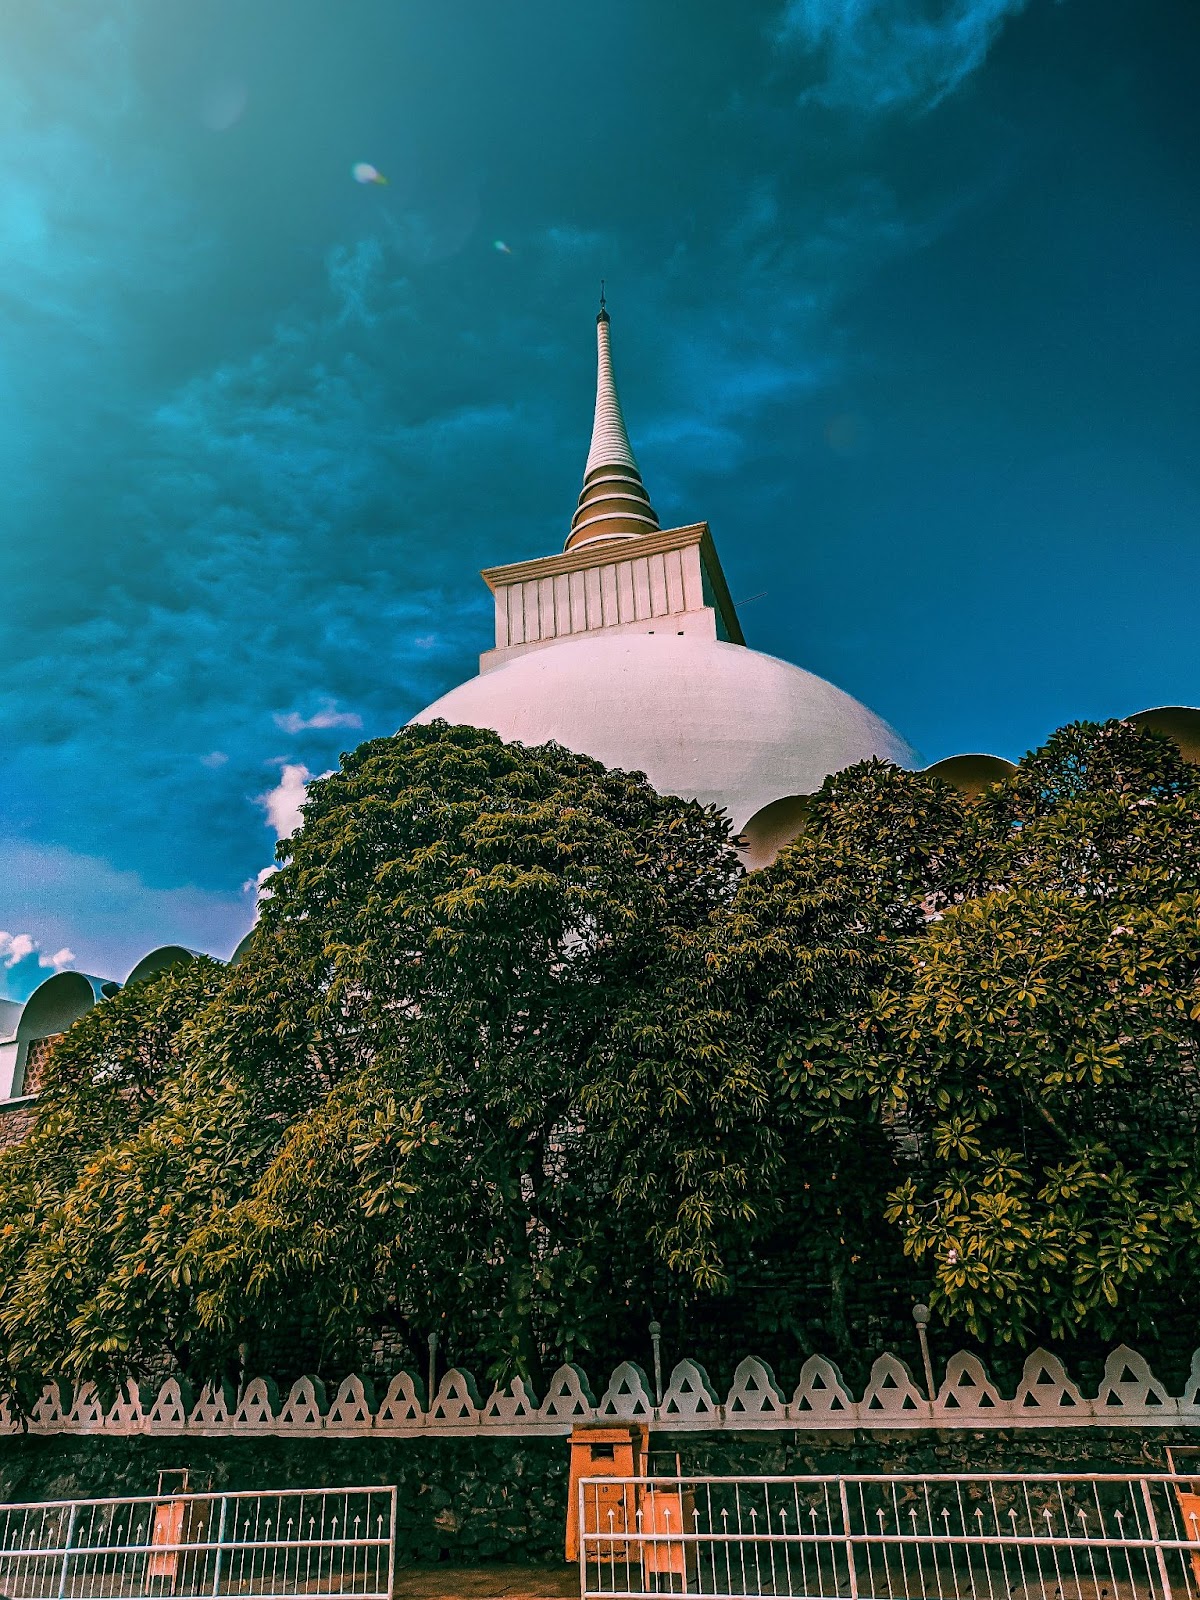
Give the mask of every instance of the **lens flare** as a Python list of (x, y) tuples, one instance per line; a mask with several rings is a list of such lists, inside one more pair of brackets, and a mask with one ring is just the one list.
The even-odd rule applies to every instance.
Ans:
[(493, 241), (493, 248), (498, 252), (507, 255), (512, 255), (512, 249), (507, 243), (498, 239)]
[(362, 185), (373, 184), (386, 185), (388, 180), (373, 164), (366, 162), (359, 162), (352, 167), (352, 174), (356, 182)]

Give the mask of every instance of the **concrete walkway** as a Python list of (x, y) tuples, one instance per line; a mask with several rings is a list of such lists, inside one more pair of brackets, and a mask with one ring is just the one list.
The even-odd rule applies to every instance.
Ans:
[(458, 1567), (441, 1564), (429, 1564), (397, 1569), (393, 1593), (396, 1600), (577, 1600), (579, 1593), (578, 1567), (563, 1564), (540, 1567), (505, 1565)]

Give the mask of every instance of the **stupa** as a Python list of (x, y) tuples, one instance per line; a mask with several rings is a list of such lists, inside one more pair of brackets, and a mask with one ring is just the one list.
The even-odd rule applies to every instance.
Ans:
[(910, 767), (916, 758), (904, 740), (874, 713), (834, 685), (786, 661), (748, 648), (707, 522), (662, 530), (631, 446), (614, 376), (610, 318), (602, 300), (597, 322), (597, 381), (593, 429), (579, 498), (561, 554), (488, 569), (481, 574), (495, 597), (495, 646), (481, 655), (479, 674), (441, 697), (411, 720), (478, 726), (532, 746), (553, 740), (614, 767), (643, 771), (657, 790), (721, 805), (746, 839), (748, 865), (761, 865), (799, 828), (805, 801), (829, 774), (873, 755)]

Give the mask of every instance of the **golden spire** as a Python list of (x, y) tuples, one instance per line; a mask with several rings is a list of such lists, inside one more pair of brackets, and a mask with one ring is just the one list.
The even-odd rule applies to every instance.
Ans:
[(641, 479), (627, 433), (613, 374), (610, 338), (610, 320), (606, 309), (602, 284), (597, 327), (597, 388), (593, 430), (582, 490), (564, 549), (571, 550), (601, 540), (629, 540), (659, 529), (659, 523)]

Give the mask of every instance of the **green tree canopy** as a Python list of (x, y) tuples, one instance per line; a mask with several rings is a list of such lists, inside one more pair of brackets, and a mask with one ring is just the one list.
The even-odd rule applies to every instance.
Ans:
[[(107, 1015), (60, 1048), (86, 1066), (73, 1074), (78, 1119), (103, 1086), (109, 1029), (139, 1039), (152, 1096), (126, 1103), (125, 1079), (93, 1163), (46, 1168), (65, 1126), (42, 1108), (30, 1143), (7, 1157), (8, 1190), (29, 1189), (25, 1210), (46, 1237), (37, 1250), (13, 1235), (8, 1329), (21, 1370), (111, 1371), (150, 1357), (164, 1343), (193, 1365), (286, 1339), (318, 1361), (348, 1356), (368, 1327), (391, 1324), (417, 1349), (438, 1326), (489, 1365), (536, 1370), (542, 1348), (572, 1350), (594, 1338), (618, 1295), (637, 1291), (677, 1218), (702, 1255), (743, 1206), (690, 1148), (665, 1177), (654, 1216), (609, 1206), (613, 1165), (637, 1130), (583, 1112), (630, 1063), (621, 1016), (643, 1011), (669, 971), (691, 960), (690, 943), (733, 893), (741, 871), (725, 817), (553, 746), (527, 752), (476, 730), (435, 725), (364, 745), (309, 791), (303, 829), (284, 845), (249, 953), (173, 1032), (157, 1019), (188, 980), (169, 977), (118, 996)], [(708, 1104), (756, 1141), (754, 1106), (738, 1103), (739, 1088), (698, 1076), (675, 1118), (706, 1129)], [(69, 1263), (56, 1278), (47, 1270), (50, 1254)]]
[(665, 1316), (678, 1346), (719, 1364), (755, 1348), (780, 1360), (818, 1348), (845, 1356), (902, 1334), (912, 1300), (928, 1297), (948, 1324), (985, 1344), (1050, 1338), (1167, 1340), (1197, 1313), (1200, 988), (1200, 787), (1162, 736), (1115, 723), (1065, 728), (974, 803), (934, 777), (869, 761), (826, 780), (801, 834), (766, 871), (744, 876), (724, 816), (552, 745), (529, 751), (485, 732), (436, 724), (365, 744), (310, 788), (302, 828), (285, 843), (244, 961), (178, 966), (99, 1005), (56, 1046), (29, 1140), (0, 1155), (0, 1326), (10, 1389), (52, 1373), (112, 1380), (171, 1359), (196, 1378), (234, 1367), (346, 1370), (386, 1331), (418, 1358), (432, 1330), (455, 1361), (534, 1377), (565, 1357), (633, 1354), (630, 1319)]

